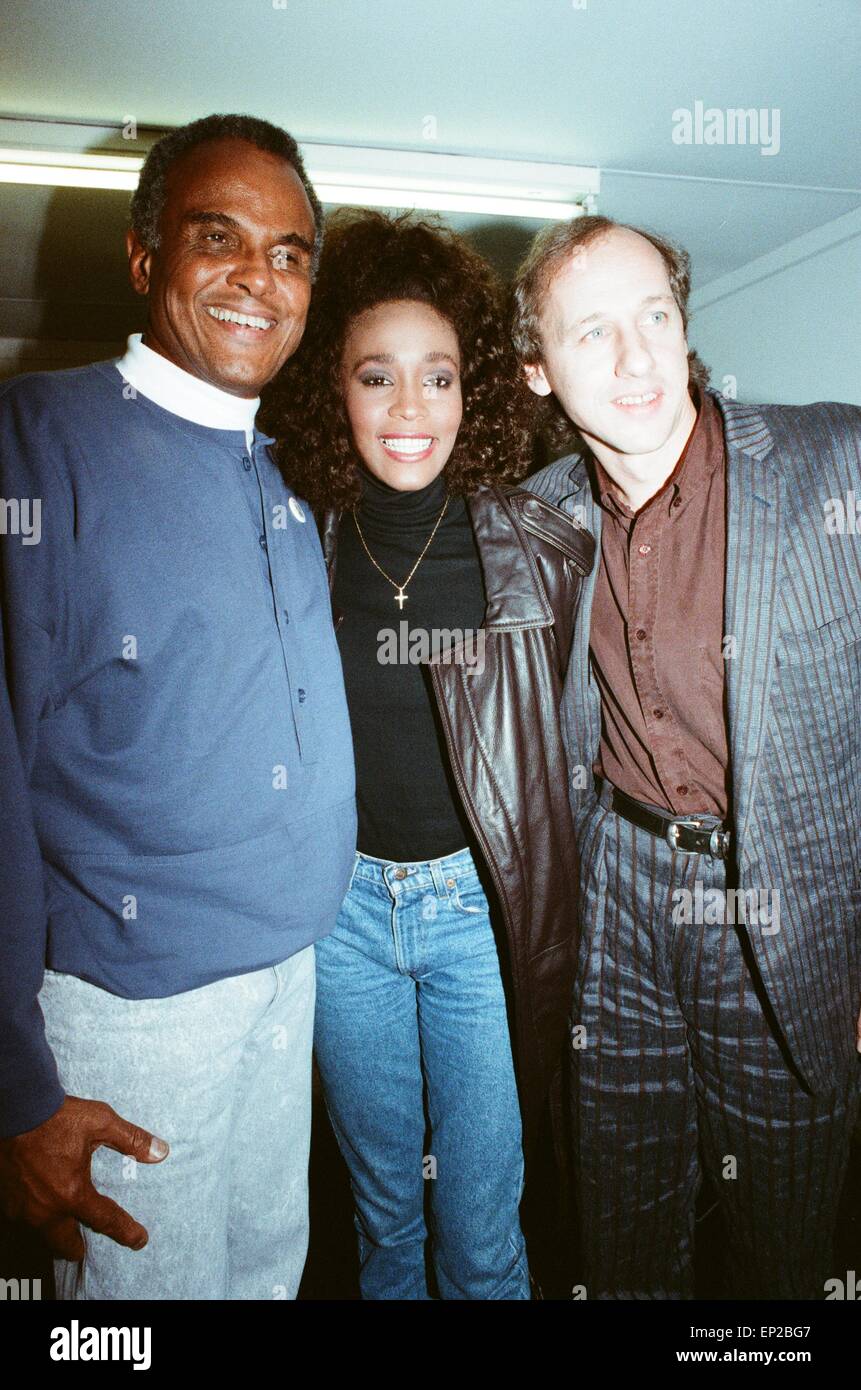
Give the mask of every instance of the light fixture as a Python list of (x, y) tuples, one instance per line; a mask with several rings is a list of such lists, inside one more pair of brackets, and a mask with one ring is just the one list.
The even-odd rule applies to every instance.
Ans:
[[(313, 144), (301, 146), (308, 173), (322, 203), (398, 209), (414, 209), (548, 221), (572, 218), (593, 211), (601, 180), (597, 168), (412, 151)], [(118, 153), (84, 153), (69, 149), (55, 150), (20, 147), (0, 148), (0, 182), (69, 187), (134, 190), (144, 158)]]
[(0, 148), (0, 182), (52, 186), (134, 190), (137, 184), (144, 158), (124, 155), (77, 153), (73, 152), (7, 148)]
[(597, 168), (425, 152), (307, 144), (301, 149), (311, 179), (322, 202), (388, 208), (407, 208), (543, 220), (558, 220), (575, 217), (592, 210), (601, 182)]

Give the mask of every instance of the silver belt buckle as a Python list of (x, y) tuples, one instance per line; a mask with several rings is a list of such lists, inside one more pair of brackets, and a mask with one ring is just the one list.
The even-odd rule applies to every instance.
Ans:
[[(687, 818), (677, 818), (668, 823), (665, 833), (665, 839), (669, 846), (673, 851), (678, 850), (678, 840), (679, 832), (682, 827), (694, 829), (699, 829), (701, 824), (698, 818), (689, 817)], [(680, 852), (692, 852), (684, 850)]]
[[(703, 829), (703, 820), (699, 817), (679, 817), (670, 822), (666, 829), (665, 838), (671, 849), (678, 850), (678, 837), (680, 828), (687, 828), (697, 831)], [(699, 851), (683, 850), (679, 852), (694, 853)]]
[(665, 840), (673, 852), (677, 849), (677, 843), (679, 828), (679, 824), (676, 820), (668, 823), (665, 832)]
[[(682, 827), (701, 831), (704, 827), (703, 819), (696, 817), (686, 818), (676, 818), (667, 825), (665, 835), (666, 842), (673, 851), (678, 850), (678, 841), (679, 831)], [(725, 829), (718, 825), (710, 833), (708, 852), (712, 858), (724, 858), (728, 851), (730, 839), (730, 831)], [(679, 852), (694, 853), (699, 851), (682, 850)]]

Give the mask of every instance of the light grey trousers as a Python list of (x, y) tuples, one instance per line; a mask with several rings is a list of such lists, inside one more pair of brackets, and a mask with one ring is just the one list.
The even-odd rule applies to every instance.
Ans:
[(314, 946), (310, 946), (280, 964), (163, 999), (127, 1000), (72, 976), (47, 970), (40, 1001), (61, 1081), (68, 1094), (107, 1102), (123, 1117), (169, 1142), (171, 1154), (158, 1165), (141, 1164), (102, 1146), (92, 1156), (92, 1174), (95, 1187), (127, 1209), (150, 1232), (147, 1247), (135, 1253), (85, 1228), (86, 1256), (82, 1262), (54, 1261), (58, 1299), (270, 1300), (295, 1298), (308, 1249), (308, 1165), (311, 1117), (311, 1055), (315, 994)]

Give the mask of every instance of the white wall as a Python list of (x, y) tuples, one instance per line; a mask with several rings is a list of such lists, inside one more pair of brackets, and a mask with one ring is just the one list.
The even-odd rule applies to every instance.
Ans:
[[(746, 402), (801, 404), (822, 400), (838, 400), (861, 405), (861, 208), (789, 242), (777, 250), (708, 285), (691, 296), (690, 341), (711, 369), (713, 386)], [(726, 376), (736, 377), (737, 390), (723, 380)]]

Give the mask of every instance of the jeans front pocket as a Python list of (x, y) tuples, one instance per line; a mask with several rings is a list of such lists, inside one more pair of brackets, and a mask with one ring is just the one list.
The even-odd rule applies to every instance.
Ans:
[(450, 901), (455, 908), (464, 913), (471, 916), (485, 914), (489, 912), (487, 899), (478, 876), (473, 873), (465, 877), (460, 877), (455, 880), (455, 885), (451, 893)]

